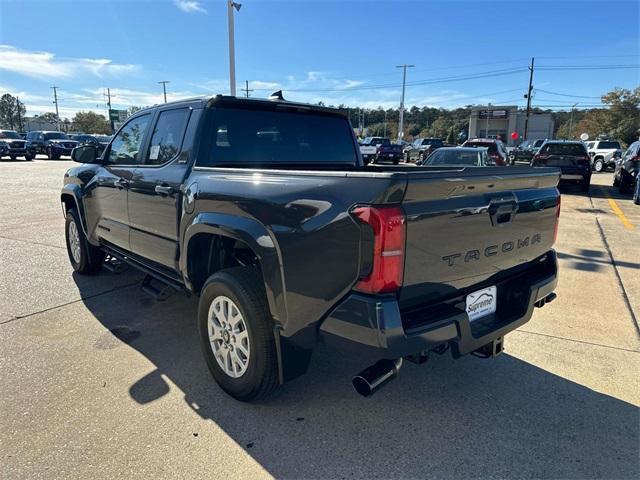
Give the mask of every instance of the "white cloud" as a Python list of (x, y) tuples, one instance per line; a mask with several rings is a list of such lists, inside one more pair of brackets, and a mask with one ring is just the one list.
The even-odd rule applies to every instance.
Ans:
[(206, 14), (207, 10), (203, 8), (203, 7), (199, 1), (191, 0), (174, 0), (174, 4), (181, 10), (187, 13), (193, 13), (197, 12)]
[(86, 73), (101, 77), (108, 75), (118, 75), (135, 71), (138, 67), (132, 64), (115, 64), (111, 59), (89, 58), (58, 58), (54, 53), (22, 50), (8, 45), (0, 45), (0, 70), (5, 70), (31, 77), (40, 78), (44, 77), (55, 78), (64, 78), (73, 77)]

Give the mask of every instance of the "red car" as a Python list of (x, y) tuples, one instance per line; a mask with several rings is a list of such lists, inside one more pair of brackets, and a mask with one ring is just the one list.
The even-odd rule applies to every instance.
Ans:
[(487, 148), (488, 152), (489, 160), (493, 162), (497, 166), (504, 166), (508, 165), (508, 155), (505, 147), (502, 141), (495, 139), (476, 138), (465, 141), (462, 146), (465, 147), (482, 147)]

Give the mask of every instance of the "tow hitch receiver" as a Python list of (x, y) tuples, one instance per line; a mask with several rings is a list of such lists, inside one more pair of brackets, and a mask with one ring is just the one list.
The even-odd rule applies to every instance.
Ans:
[(498, 337), (491, 342), (484, 345), (477, 350), (473, 352), (473, 356), (474, 355), (481, 358), (494, 358), (499, 355), (503, 352), (504, 337)]

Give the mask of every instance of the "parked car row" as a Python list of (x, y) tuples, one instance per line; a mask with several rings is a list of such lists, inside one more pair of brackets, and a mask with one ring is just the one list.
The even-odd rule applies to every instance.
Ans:
[(12, 130), (0, 130), (0, 158), (8, 157), (14, 160), (19, 157), (23, 157), (27, 160), (33, 160), (38, 154), (45, 155), (50, 159), (57, 160), (63, 155), (70, 156), (72, 151), (76, 146), (83, 145), (92, 145), (96, 147), (96, 150), (100, 156), (111, 139), (111, 136), (82, 134), (68, 135), (62, 132), (52, 131), (34, 131), (26, 133), (26, 138), (22, 138), (21, 134)]

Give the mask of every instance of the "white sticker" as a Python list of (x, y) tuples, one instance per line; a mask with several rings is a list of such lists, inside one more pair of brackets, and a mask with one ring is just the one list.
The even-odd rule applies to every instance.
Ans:
[(150, 147), (150, 158), (151, 160), (155, 160), (157, 159), (159, 155), (160, 147), (159, 145), (155, 145)]

